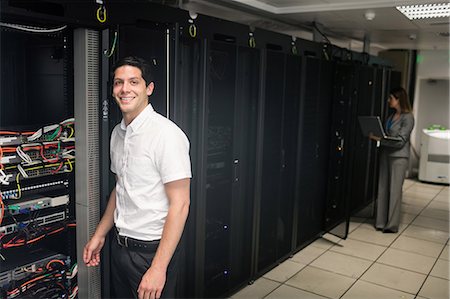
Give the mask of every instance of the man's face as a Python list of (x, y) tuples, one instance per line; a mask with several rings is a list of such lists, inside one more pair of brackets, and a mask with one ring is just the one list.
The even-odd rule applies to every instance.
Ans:
[(113, 95), (119, 107), (123, 114), (128, 116), (132, 120), (141, 112), (144, 110), (148, 103), (148, 97), (152, 94), (154, 86), (153, 81), (146, 87), (146, 83), (142, 76), (141, 70), (133, 66), (125, 65), (116, 69), (114, 74), (113, 89)]

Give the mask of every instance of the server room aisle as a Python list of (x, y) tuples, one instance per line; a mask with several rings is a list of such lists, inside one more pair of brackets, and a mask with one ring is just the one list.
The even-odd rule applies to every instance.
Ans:
[(425, 298), (432, 299), (449, 298), (449, 215), (450, 195), (448, 186), (427, 184), (407, 179), (403, 187), (402, 223), (398, 234), (383, 234), (373, 228), (372, 219), (352, 218), (348, 240), (341, 240), (328, 234), (313, 243), (259, 279), (236, 294), (231, 298), (272, 298), (276, 299), (289, 298), (346, 298), (375, 298)]

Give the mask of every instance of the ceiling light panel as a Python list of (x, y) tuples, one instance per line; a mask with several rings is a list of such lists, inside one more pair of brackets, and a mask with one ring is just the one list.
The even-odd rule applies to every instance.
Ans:
[(398, 10), (411, 20), (416, 19), (436, 18), (445, 17), (450, 17), (450, 3), (437, 3), (433, 4), (423, 4), (419, 5), (399, 6), (396, 7)]

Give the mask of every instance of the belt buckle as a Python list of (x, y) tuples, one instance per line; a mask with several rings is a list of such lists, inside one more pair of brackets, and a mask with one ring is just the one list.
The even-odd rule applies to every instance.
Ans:
[[(122, 246), (124, 246), (128, 248), (128, 237), (124, 236), (120, 236), (119, 234), (115, 235), (117, 236), (117, 240), (119, 245)], [(124, 241), (124, 243), (121, 242), (121, 237), (123, 237)]]

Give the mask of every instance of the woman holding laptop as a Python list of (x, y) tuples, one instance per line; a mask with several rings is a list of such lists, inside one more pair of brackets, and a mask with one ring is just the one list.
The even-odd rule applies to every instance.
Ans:
[(377, 211), (375, 227), (377, 230), (381, 230), (385, 233), (397, 233), (399, 228), (402, 197), (402, 188), (410, 154), (410, 135), (414, 125), (414, 120), (411, 107), (405, 89), (400, 87), (391, 90), (388, 101), (389, 107), (396, 110), (387, 119), (385, 123), (385, 131), (388, 136), (399, 138), (394, 139), (388, 139), (370, 135), (369, 138), (380, 142), (380, 165), (377, 202)]

